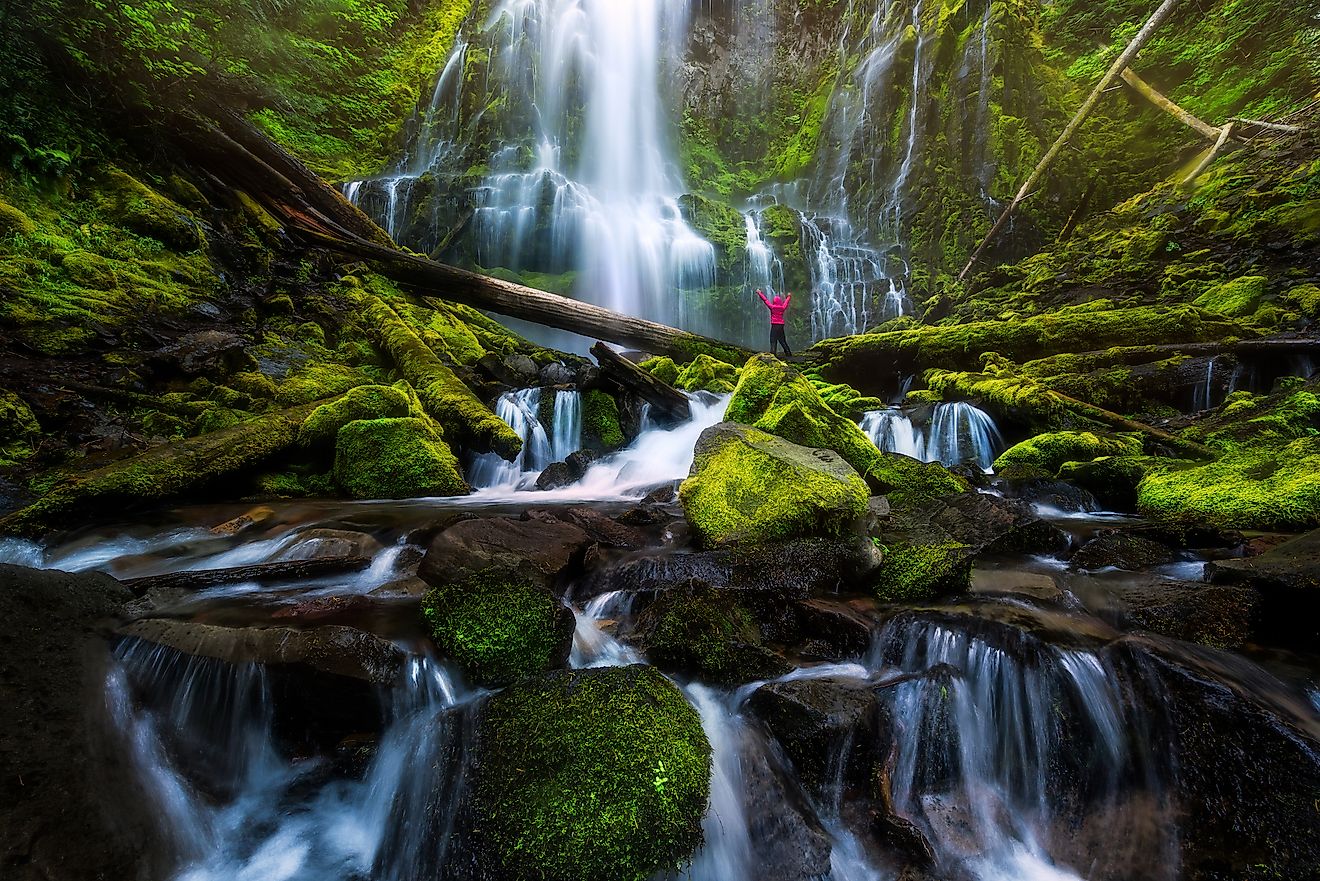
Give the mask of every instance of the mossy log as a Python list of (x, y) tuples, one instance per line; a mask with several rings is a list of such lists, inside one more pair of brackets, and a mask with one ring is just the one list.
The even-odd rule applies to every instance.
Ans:
[(192, 493), (210, 485), (249, 471), (296, 444), (302, 422), (322, 401), (287, 410), (270, 413), (222, 430), (175, 443), (157, 446), (135, 457), (68, 478), (35, 503), (0, 519), (0, 534), (37, 535), (106, 514), (118, 514)]
[(367, 325), (377, 344), (390, 355), (399, 370), (416, 390), (424, 408), (444, 428), (446, 439), (478, 452), (495, 452), (511, 462), (522, 448), (522, 439), (476, 397), (471, 391), (435, 354), (390, 305), (375, 297), (365, 299)]
[(1063, 354), (1027, 362), (1025, 366), (1029, 368), (1049, 362), (1051, 358), (1065, 359), (1069, 363), (1059, 372), (1075, 372), (1071, 366), (1084, 362), (1087, 370), (1103, 366), (1134, 365), (1146, 364), (1180, 355), (1194, 358), (1233, 355), (1244, 357), (1275, 355), (1300, 355), (1320, 353), (1320, 338), (1280, 338), (1252, 340), (1231, 340), (1220, 342), (1170, 344), (1143, 346), (1125, 346), (1093, 351)]
[(632, 391), (655, 408), (663, 417), (678, 422), (685, 421), (691, 417), (690, 403), (687, 397), (677, 389), (643, 370), (637, 365), (615, 352), (602, 342), (597, 342), (591, 350), (601, 367), (604, 376), (626, 390)]
[(361, 571), (369, 567), (372, 561), (371, 557), (335, 557), (319, 559), (282, 561), (221, 569), (186, 571), (128, 579), (122, 582), (139, 597), (153, 590), (199, 590), (215, 586), (247, 582), (266, 583), (279, 581), (308, 579)]

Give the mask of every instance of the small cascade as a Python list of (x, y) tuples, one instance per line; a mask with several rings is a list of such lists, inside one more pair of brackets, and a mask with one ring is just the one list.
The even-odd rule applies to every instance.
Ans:
[(694, 881), (752, 881), (754, 868), (750, 829), (745, 804), (746, 788), (743, 776), (743, 755), (746, 723), (737, 710), (736, 698), (725, 697), (705, 686), (694, 684), (684, 687), (684, 693), (699, 715), (712, 750), (709, 806), (703, 824), (705, 844), (695, 857), (686, 875)]
[(621, 642), (604, 628), (605, 622), (625, 619), (630, 615), (634, 595), (622, 592), (610, 592), (593, 598), (582, 611), (574, 610), (576, 625), (569, 663), (574, 669), (627, 665), (641, 662), (641, 657), (635, 650)]
[(836, 218), (804, 217), (803, 229), (804, 247), (812, 281), (812, 300), (811, 323), (813, 340), (859, 333), (871, 325), (876, 287), (885, 277), (885, 262), (881, 254), (860, 242), (856, 232), (846, 220)]
[(993, 419), (982, 410), (966, 402), (953, 402), (937, 405), (930, 426), (926, 449), (927, 459), (949, 465), (973, 462), (988, 472), (999, 451), (1003, 449), (1003, 440)]
[(498, 400), (495, 409), (496, 415), (510, 426), (523, 440), (523, 447), (513, 461), (508, 461), (494, 453), (483, 454), (475, 458), (469, 470), (468, 482), (476, 488), (503, 487), (520, 487), (534, 481), (536, 475), (555, 460), (551, 440), (539, 417), (542, 390), (537, 387), (503, 394)]
[(992, 416), (966, 401), (937, 404), (929, 424), (924, 429), (916, 425), (906, 411), (896, 408), (871, 411), (864, 415), (859, 425), (881, 451), (897, 453), (928, 462), (939, 462), (947, 466), (973, 462), (987, 472), (1005, 444)]
[(444, 863), (447, 826), (452, 819), (462, 775), (452, 727), (441, 712), (463, 699), (445, 670), (427, 659), (412, 657), (392, 695), (387, 729), (363, 780), (326, 776), (324, 759), (293, 762), (277, 745), (270, 690), (262, 667), (195, 658), (135, 639), (119, 645), (106, 685), (111, 714), (129, 745), (145, 788), (167, 821), (161, 827), (171, 835), (180, 867), (174, 881), (228, 881), (251, 878), (292, 881), (369, 877), (391, 881), (427, 876)]
[(550, 457), (552, 462), (564, 461), (568, 456), (582, 448), (582, 405), (581, 392), (574, 390), (561, 390), (556, 393), (551, 430), (552, 436)]
[(1212, 357), (1207, 361), (1206, 373), (1202, 382), (1195, 390), (1193, 398), (1193, 411), (1199, 411), (1213, 409), (1214, 383), (1214, 373), (1217, 358)]
[(1176, 877), (1176, 847), (1147, 812), (1167, 809), (1162, 783), (1168, 770), (1139, 748), (1141, 744), (1160, 744), (1160, 734), (1124, 687), (1127, 671), (1102, 653), (1059, 648), (1016, 632), (1003, 646), (981, 636), (918, 617), (905, 616), (890, 623), (877, 639), (872, 662), (877, 669), (910, 673), (943, 669), (948, 675), (923, 677), (897, 685), (891, 692), (899, 758), (893, 774), (893, 796), (896, 809), (925, 832), (943, 863), (961, 866), (980, 881), (999, 881), (1006, 878), (1074, 881), (1082, 876), (1065, 865), (1070, 832), (1080, 822), (1114, 822), (1122, 818), (1141, 827), (1110, 854), (1089, 854), (1085, 872), (1096, 877), (1124, 877), (1121, 860), (1166, 849), (1165, 860), (1149, 860)]

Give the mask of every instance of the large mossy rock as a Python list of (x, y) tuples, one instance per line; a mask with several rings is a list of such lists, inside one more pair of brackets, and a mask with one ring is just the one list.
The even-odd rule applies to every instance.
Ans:
[(535, 674), (565, 666), (571, 649), (575, 622), (574, 613), (543, 585), (521, 575), (492, 573), (474, 575), (430, 588), (423, 598), (422, 607), (431, 635), (444, 656), (459, 664), (474, 684), (489, 686), (504, 685)]
[(755, 543), (815, 535), (843, 536), (866, 511), (869, 495), (866, 484), (846, 461), (827, 449), (810, 449), (748, 426), (725, 422), (706, 430), (697, 443), (692, 475), (681, 485), (680, 494), (688, 522), (702, 542), (713, 545), (741, 542)]
[(1089, 431), (1062, 431), (1051, 433), (1041, 434), (1023, 441), (1005, 451), (995, 460), (993, 467), (996, 472), (1007, 477), (1055, 477), (1066, 462), (1091, 462), (1102, 457), (1133, 457), (1141, 455), (1143, 445), (1139, 436), (1097, 433)]
[(399, 499), (420, 497), (465, 495), (471, 492), (461, 473), (457, 458), (429, 423), (417, 417), (352, 421), (339, 430), (336, 440), (334, 478), (352, 497), (362, 499)]
[(340, 429), (355, 421), (395, 418), (403, 418), (413, 415), (410, 398), (404, 391), (390, 386), (368, 385), (351, 389), (339, 399), (321, 406), (311, 413), (301, 426), (299, 433), (299, 441), (306, 446), (334, 443)]
[(858, 425), (835, 411), (824, 401), (815, 385), (792, 368), (772, 356), (763, 354), (751, 358), (743, 368), (725, 415), (726, 421), (746, 424), (803, 446), (833, 450), (852, 466), (875, 491), (889, 494), (897, 504), (965, 490), (966, 486), (939, 464), (919, 462), (907, 457), (880, 451)]
[(664, 669), (680, 672), (720, 685), (733, 685), (780, 676), (790, 671), (791, 665), (781, 656), (764, 647), (760, 630), (752, 613), (740, 600), (737, 591), (700, 585), (687, 585), (666, 590), (638, 616), (630, 635), (650, 661)]
[(710, 747), (697, 714), (676, 687), (653, 667), (636, 666), (555, 673), (517, 685), (491, 697), (479, 716), (472, 793), (478, 860), (489, 864), (487, 876), (520, 881), (641, 881), (686, 859), (702, 841), (702, 822), (709, 792)]

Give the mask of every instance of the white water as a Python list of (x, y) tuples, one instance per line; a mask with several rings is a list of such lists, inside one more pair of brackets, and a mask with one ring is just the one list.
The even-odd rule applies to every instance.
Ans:
[(606, 501), (638, 499), (655, 489), (685, 479), (690, 470), (697, 441), (703, 431), (721, 422), (730, 396), (699, 394), (691, 396), (692, 419), (673, 428), (665, 428), (645, 420), (640, 434), (627, 448), (593, 463), (580, 481), (558, 490), (532, 493), (520, 490), (524, 483), (486, 485), (468, 498), (475, 502), (502, 501), (534, 502), (555, 501)]
[(574, 609), (576, 625), (569, 663), (572, 668), (579, 669), (596, 667), (623, 666), (642, 662), (641, 656), (633, 649), (620, 641), (605, 629), (605, 621), (616, 621), (629, 616), (634, 596), (620, 592), (611, 592), (593, 598), (582, 611)]
[(909, 414), (901, 409), (893, 408), (867, 412), (859, 424), (862, 429), (879, 449), (930, 462), (940, 462), (948, 466), (972, 461), (987, 472), (1004, 445), (1003, 439), (991, 416), (968, 402), (951, 402), (937, 405), (929, 424), (923, 427), (914, 424)]
[[(452, 804), (437, 803), (437, 795), (455, 788), (435, 779), (444, 772), (442, 754), (452, 733), (440, 711), (474, 695), (460, 695), (446, 671), (429, 660), (413, 657), (393, 693), (389, 727), (364, 778), (316, 784), (319, 762), (295, 762), (280, 754), (273, 737), (274, 715), (265, 674), (260, 667), (196, 659), (143, 642), (127, 641), (119, 650), (106, 687), (110, 708), (148, 790), (166, 822), (161, 824), (183, 862), (173, 881), (348, 881), (366, 876), (393, 881), (416, 878), (444, 860), (443, 827)], [(203, 797), (188, 777), (200, 771), (225, 787), (217, 799)], [(147, 693), (155, 710), (134, 704), (133, 691)], [(173, 756), (187, 756), (188, 767), (178, 766)]]
[(560, 390), (556, 394), (553, 416), (551, 451), (551, 461), (564, 461), (568, 456), (582, 448), (582, 406), (581, 393), (575, 390)]

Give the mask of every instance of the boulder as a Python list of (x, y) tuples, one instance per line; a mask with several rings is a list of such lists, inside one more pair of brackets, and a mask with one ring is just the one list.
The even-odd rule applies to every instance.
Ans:
[(1260, 595), (1260, 625), (1263, 630), (1286, 639), (1310, 642), (1320, 635), (1320, 530), (1314, 530), (1278, 545), (1258, 556), (1208, 562), (1205, 570), (1207, 579), (1215, 584), (1242, 585), (1254, 588)]
[(470, 787), (473, 847), (479, 875), (519, 881), (640, 881), (683, 862), (700, 843), (710, 784), (710, 747), (698, 716), (679, 690), (653, 667), (632, 666), (553, 673), (519, 684), (491, 696), (477, 719)]
[(832, 846), (830, 836), (821, 826), (790, 769), (783, 766), (784, 762), (768, 748), (763, 735), (749, 728), (744, 728), (738, 758), (744, 793), (743, 807), (747, 824), (750, 852), (754, 855), (752, 876), (759, 881), (815, 881), (830, 877)]
[(536, 484), (537, 488), (543, 490), (552, 490), (571, 485), (580, 480), (599, 456), (591, 450), (580, 450), (571, 454), (562, 462), (551, 463), (538, 477)]
[(1101, 506), (1096, 497), (1085, 488), (1065, 481), (1046, 478), (1002, 479), (997, 484), (1006, 497), (1033, 505), (1069, 513), (1100, 511)]
[(469, 575), (461, 580), (447, 580), (429, 589), (422, 600), (422, 610), (433, 638), (443, 655), (459, 664), (474, 684), (498, 686), (566, 665), (572, 645), (575, 618), (571, 610), (542, 583), (522, 575), (493, 571)]
[(355, 499), (399, 499), (421, 497), (466, 495), (471, 492), (463, 477), (457, 459), (429, 421), (417, 418), (397, 418), (356, 421), (349, 423), (339, 430), (335, 445), (334, 478)]
[(1038, 435), (1021, 442), (1002, 453), (994, 462), (994, 471), (1009, 477), (1019, 474), (1027, 475), (1035, 473), (1052, 478), (1057, 476), (1060, 468), (1067, 462), (1091, 462), (1102, 457), (1123, 457), (1140, 456), (1143, 445), (1141, 437), (1133, 435), (1098, 433), (1087, 431), (1062, 431)]
[(800, 601), (794, 605), (800, 654), (813, 659), (835, 661), (863, 656), (870, 648), (874, 633), (874, 621), (853, 605), (836, 600), (817, 598)]
[(1145, 584), (1116, 587), (1117, 597), (1122, 607), (1124, 622), (1132, 627), (1185, 641), (1198, 643), (1222, 649), (1238, 649), (1252, 639), (1260, 596), (1253, 587), (1234, 585), (1211, 585), (1160, 579)]
[(338, 399), (318, 407), (304, 421), (299, 431), (299, 442), (305, 446), (329, 445), (334, 443), (339, 432), (343, 427), (355, 421), (402, 418), (413, 415), (412, 400), (404, 391), (395, 387), (379, 385), (367, 385), (353, 388)]
[(12, 881), (165, 877), (172, 869), (159, 849), (158, 808), (142, 788), (127, 746), (107, 740), (112, 723), (104, 711), (110, 624), (119, 618), (132, 595), (113, 578), (99, 573), (73, 574), (0, 565), (0, 614), (5, 622), (5, 637), (0, 640), (0, 706), (4, 707), (5, 722), (0, 731), (0, 874)]
[(204, 330), (185, 335), (174, 343), (156, 352), (152, 359), (156, 363), (188, 376), (221, 377), (250, 368), (256, 363), (246, 351), (248, 341), (238, 334), (217, 330)]
[(576, 372), (571, 368), (559, 362), (553, 362), (541, 368), (539, 375), (539, 381), (541, 385), (546, 387), (563, 386), (574, 386), (576, 382)]
[(806, 448), (748, 426), (726, 422), (706, 430), (698, 441), (691, 476), (682, 485), (680, 492), (687, 520), (700, 540), (710, 546), (740, 542), (754, 543), (813, 535), (842, 536), (865, 514), (869, 495), (866, 484), (849, 464), (830, 450)]
[(1059, 601), (1064, 598), (1064, 594), (1053, 577), (1044, 573), (1015, 570), (991, 569), (974, 569), (971, 576), (970, 592), (985, 596), (1025, 596), (1044, 601)]
[(665, 590), (636, 617), (629, 631), (630, 641), (643, 650), (650, 661), (665, 670), (677, 672), (719, 685), (733, 685), (780, 676), (793, 668), (785, 659), (764, 646), (756, 618), (735, 591), (722, 590), (695, 583)]
[(560, 521), (502, 518), (480, 518), (458, 522), (448, 527), (432, 540), (418, 570), (418, 576), (434, 586), (484, 573), (519, 573), (547, 586), (555, 586), (561, 574), (578, 564), (591, 541), (590, 536), (576, 525)]
[(594, 542), (605, 547), (635, 550), (646, 546), (650, 543), (645, 532), (633, 524), (624, 522), (627, 513), (616, 518), (609, 516), (594, 508), (579, 506), (568, 508), (553, 508), (526, 512), (525, 519), (553, 523), (567, 523), (581, 529)]
[(1128, 570), (1142, 570), (1171, 563), (1177, 559), (1177, 554), (1165, 545), (1129, 531), (1110, 530), (1102, 533), (1086, 542), (1070, 559), (1070, 565), (1078, 569), (1093, 570), (1111, 567)]
[(317, 528), (297, 533), (292, 544), (280, 555), (283, 560), (306, 560), (336, 558), (353, 558), (372, 557), (382, 550), (382, 544), (370, 535), (362, 532), (324, 528)]

